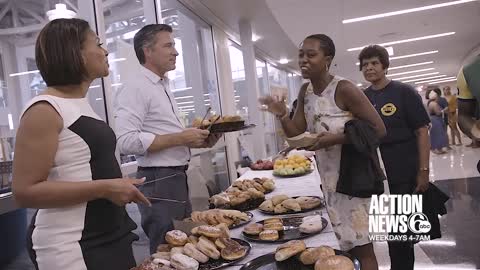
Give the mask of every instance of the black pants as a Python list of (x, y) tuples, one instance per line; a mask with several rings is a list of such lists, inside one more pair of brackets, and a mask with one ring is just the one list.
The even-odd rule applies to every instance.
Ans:
[[(168, 231), (173, 230), (173, 219), (181, 220), (191, 215), (191, 204), (189, 198), (186, 170), (186, 166), (178, 167), (151, 167), (145, 168), (139, 167), (137, 174), (138, 178), (146, 177), (146, 183), (140, 187), (140, 191), (148, 197), (185, 201), (187, 203), (180, 203), (164, 201), (159, 201), (151, 200), (152, 208), (139, 203), (138, 206), (141, 216), (141, 224), (144, 231), (150, 241), (150, 252), (155, 253), (156, 249), (159, 244), (165, 243), (165, 235)], [(149, 184), (148, 182), (164, 177), (170, 176), (175, 174), (175, 176)]]
[[(413, 194), (416, 186), (416, 178), (418, 171), (418, 152), (415, 139), (406, 142), (385, 146), (381, 146), (382, 159), (384, 163), (390, 191), (390, 194)], [(409, 241), (405, 242), (388, 242), (389, 250), (389, 254), (391, 262), (391, 270), (413, 270), (415, 258), (414, 253), (414, 243)]]

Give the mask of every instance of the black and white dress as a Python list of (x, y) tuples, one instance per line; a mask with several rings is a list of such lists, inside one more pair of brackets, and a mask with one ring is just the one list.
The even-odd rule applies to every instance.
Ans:
[[(29, 233), (30, 255), (37, 269), (42, 270), (97, 270), (104, 269), (127, 270), (136, 265), (131, 246), (133, 241), (138, 240), (138, 236), (132, 233), (137, 226), (129, 217), (124, 207), (120, 207), (105, 199), (99, 199), (71, 206), (60, 208), (41, 209), (37, 211), (31, 222)], [(64, 98), (48, 95), (41, 95), (32, 99), (25, 108), (24, 112), (37, 102), (47, 102), (56, 109), (63, 120), (63, 128), (59, 135), (58, 147), (55, 157), (53, 166), (50, 170), (47, 181), (68, 181), (75, 182), (117, 178), (121, 178), (122, 174), (115, 156), (116, 139), (113, 131), (92, 109), (87, 98), (76, 99)]]

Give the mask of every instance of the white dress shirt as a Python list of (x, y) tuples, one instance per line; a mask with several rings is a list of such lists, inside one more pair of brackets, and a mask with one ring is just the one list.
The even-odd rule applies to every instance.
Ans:
[(162, 135), (182, 132), (185, 128), (180, 121), (178, 115), (178, 108), (173, 95), (169, 88), (169, 82), (167, 78), (162, 78), (145, 67), (141, 66), (139, 76), (124, 85), (117, 93), (114, 104), (114, 117), (116, 133), (120, 152), (124, 154), (135, 154), (139, 166), (146, 167), (151, 167), (182, 166), (187, 164), (190, 158), (190, 149), (185, 146), (180, 146), (168, 148), (157, 152), (147, 152), (156, 135)]

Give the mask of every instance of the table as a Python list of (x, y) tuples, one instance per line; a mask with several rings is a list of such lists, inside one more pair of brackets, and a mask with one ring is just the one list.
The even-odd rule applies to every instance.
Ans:
[[(294, 196), (324, 196), (320, 188), (320, 175), (315, 167), (314, 171), (310, 174), (301, 177), (291, 178), (277, 178), (272, 175), (273, 171), (248, 171), (238, 179), (252, 179), (256, 177), (263, 177), (274, 178), (276, 187), (273, 192), (267, 195), (267, 198), (273, 196), (273, 195), (284, 194), (291, 197)], [(339, 243), (334, 233), (327, 214), (325, 208), (322, 208), (321, 211), (324, 218), (329, 221), (328, 225), (320, 234), (304, 239), (307, 246), (311, 247), (323, 245), (327, 245), (335, 249), (339, 249)], [(279, 244), (269, 244), (253, 242), (250, 242), (252, 246), (250, 253), (246, 258), (234, 266), (224, 268), (230, 270), (235, 270), (239, 269), (245, 264), (253, 259), (265, 254), (273, 252)], [(273, 216), (266, 215), (257, 210), (250, 211), (254, 214), (252, 222), (256, 222)], [(237, 238), (243, 239), (242, 233), (243, 227), (242, 227), (231, 230), (231, 236)]]

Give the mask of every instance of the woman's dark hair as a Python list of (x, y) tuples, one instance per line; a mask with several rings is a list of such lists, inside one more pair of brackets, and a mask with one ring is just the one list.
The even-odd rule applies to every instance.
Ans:
[(440, 97), (442, 96), (441, 90), (437, 87), (433, 89), (434, 93), (435, 91), (439, 98)]
[(135, 52), (140, 64), (144, 64), (146, 60), (145, 61), (145, 56), (143, 48), (151, 46), (155, 44), (156, 38), (156, 34), (160, 32), (165, 31), (170, 33), (174, 32), (171, 26), (166, 24), (149, 24), (140, 29), (134, 36), (134, 48)]
[(362, 70), (363, 62), (363, 60), (368, 59), (375, 57), (378, 57), (381, 64), (382, 64), (383, 68), (384, 69), (388, 69), (390, 63), (389, 60), (389, 55), (387, 50), (383, 47), (379, 45), (370, 45), (364, 48), (363, 48), (358, 57), (358, 59), (360, 63), (359, 69)]
[(326, 35), (324, 34), (315, 34), (308, 36), (304, 39), (314, 39), (319, 41), (320, 45), (320, 49), (323, 51), (325, 56), (331, 56), (332, 58), (332, 60), (335, 56), (336, 51), (334, 43), (332, 39)]
[(57, 86), (79, 84), (87, 78), (87, 72), (82, 58), (81, 51), (82, 45), (90, 28), (86, 20), (72, 18), (74, 19), (57, 19), (50, 22), (42, 29), (37, 38), (35, 48), (35, 54), (36, 64), (47, 86)]

